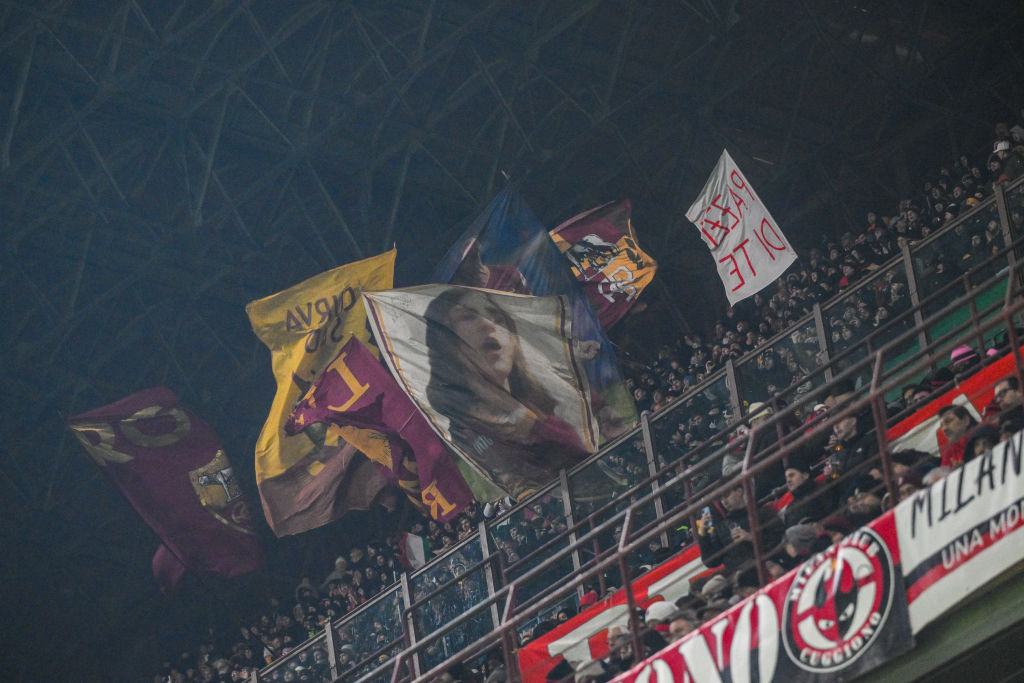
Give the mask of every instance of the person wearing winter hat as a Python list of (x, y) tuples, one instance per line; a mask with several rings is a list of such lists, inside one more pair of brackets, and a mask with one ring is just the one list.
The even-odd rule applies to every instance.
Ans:
[(960, 345), (952, 350), (950, 357), (951, 365), (953, 371), (956, 377), (961, 378), (967, 374), (971, 373), (976, 365), (980, 362), (980, 357), (976, 351), (967, 345)]
[(801, 452), (790, 457), (785, 467), (785, 485), (793, 499), (779, 513), (785, 526), (790, 527), (806, 521), (818, 521), (832, 512), (831, 500), (826, 487), (813, 478), (808, 458)]
[(821, 522), (822, 531), (829, 536), (833, 543), (836, 543), (853, 531), (854, 528), (849, 518), (841, 513), (837, 513), (830, 516)]
[(597, 591), (591, 589), (582, 596), (579, 601), (579, 611), (581, 612), (593, 605), (597, 603), (598, 599)]
[(1020, 176), (1024, 171), (1024, 158), (1011, 148), (1010, 142), (1006, 140), (1000, 140), (994, 144), (993, 156), (997, 158), (1001, 167), (1001, 172), (996, 182), (1008, 182), (1013, 180)]
[(784, 537), (785, 550), (790, 557), (797, 557), (803, 555), (807, 555), (810, 551), (812, 544), (817, 537), (818, 533), (815, 527), (811, 524), (797, 524), (787, 528)]
[(972, 430), (968, 435), (963, 454), (963, 463), (968, 462), (975, 457), (981, 456), (991, 450), (1000, 441), (1000, 432), (998, 427), (987, 423), (983, 423)]
[(667, 601), (659, 601), (651, 604), (645, 609), (644, 618), (645, 625), (652, 629), (662, 636), (667, 642), (669, 639), (669, 623), (677, 611), (675, 604)]

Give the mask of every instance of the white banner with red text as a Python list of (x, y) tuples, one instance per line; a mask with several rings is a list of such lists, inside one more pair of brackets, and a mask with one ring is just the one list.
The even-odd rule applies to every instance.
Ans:
[(776, 281), (797, 258), (796, 253), (759, 197), (726, 150), (725, 149), (700, 194), (689, 208), (685, 215), (697, 228), (715, 260), (730, 305), (734, 305)]

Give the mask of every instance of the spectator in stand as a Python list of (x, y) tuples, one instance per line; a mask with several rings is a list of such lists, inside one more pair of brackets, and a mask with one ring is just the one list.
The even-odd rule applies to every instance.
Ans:
[(960, 466), (964, 460), (964, 451), (969, 433), (977, 422), (971, 413), (962, 405), (950, 405), (939, 410), (938, 415), (941, 430), (947, 439), (946, 445), (940, 449), (941, 466), (952, 468)]
[(785, 485), (792, 497), (792, 501), (785, 506), (779, 513), (785, 527), (789, 528), (799, 524), (821, 520), (831, 514), (833, 508), (827, 487), (813, 479), (808, 459), (801, 454), (794, 454), (787, 463), (785, 469)]
[(1008, 415), (1012, 413), (1019, 415), (1020, 419), (1024, 420), (1024, 397), (1020, 389), (1020, 383), (1018, 379), (1014, 374), (999, 380), (994, 387), (994, 399), (999, 408), (998, 416)]
[(963, 462), (967, 462), (988, 452), (1000, 442), (1000, 432), (998, 427), (994, 425), (986, 423), (982, 423), (973, 429), (969, 434), (965, 445)]
[(675, 642), (680, 640), (693, 631), (699, 626), (699, 619), (696, 614), (691, 610), (678, 610), (669, 623), (669, 634), (670, 642)]
[(785, 554), (783, 561), (789, 569), (794, 568), (801, 564), (814, 554), (828, 548), (831, 544), (831, 538), (826, 534), (820, 531), (816, 525), (810, 524), (797, 524), (786, 529), (783, 541), (783, 547)]
[(874, 431), (869, 429), (871, 420), (869, 411), (863, 411), (857, 414), (846, 416), (833, 426), (834, 443), (830, 448), (824, 471), (826, 480), (837, 481), (835, 505), (838, 506), (844, 503), (856, 486), (856, 475), (863, 470), (863, 465), (877, 453), (877, 440)]
[(673, 602), (660, 601), (653, 603), (646, 608), (644, 615), (644, 624), (657, 633), (661, 635), (665, 642), (671, 642), (670, 631), (670, 623), (677, 611), (676, 607)]
[(867, 524), (881, 514), (882, 509), (879, 483), (869, 475), (859, 476), (847, 503), (847, 510), (845, 515), (850, 522), (852, 528), (856, 529)]
[(993, 156), (998, 160), (999, 166), (999, 173), (995, 181), (1001, 183), (1013, 181), (1024, 172), (1024, 157), (1015, 149), (1011, 149), (1011, 145), (1009, 141), (1005, 140), (1000, 140), (994, 144)]
[(977, 370), (981, 360), (979, 355), (970, 346), (962, 345), (953, 349), (950, 356), (951, 366), (950, 366), (955, 378), (960, 380), (973, 373)]
[[(742, 487), (737, 486), (728, 490), (721, 498), (707, 507), (698, 523), (697, 539), (702, 560), (707, 567), (722, 565), (730, 572), (736, 571), (753, 558), (752, 536)], [(776, 513), (766, 508), (759, 508), (759, 518), (762, 534), (762, 547), (769, 549), (777, 545), (780, 536), (778, 523), (771, 524)]]

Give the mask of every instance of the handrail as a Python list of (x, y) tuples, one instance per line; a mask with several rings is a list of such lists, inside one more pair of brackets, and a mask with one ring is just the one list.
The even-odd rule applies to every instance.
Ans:
[[(473, 651), (478, 651), (497, 642), (505, 630), (512, 629), (548, 603), (553, 601), (594, 574), (622, 561), (624, 556), (636, 550), (663, 530), (668, 528), (735, 486), (738, 480), (750, 482), (751, 478), (813, 440), (814, 435), (804, 434), (752, 466), (748, 457), (744, 473), (738, 477), (722, 481), (695, 500), (689, 501), (672, 511), (649, 530), (630, 539), (629, 529), (626, 523), (615, 555), (598, 562), (597, 566), (554, 587), (550, 593), (529, 608), (507, 618), (498, 630), (487, 635), (451, 657), (449, 661), (456, 661)], [(886, 352), (893, 348), (891, 343), (860, 362), (872, 366), (875, 380), (865, 393), (858, 398), (849, 400), (819, 426), (826, 430), (846, 417), (877, 405), (877, 399), (887, 390), (899, 385), (902, 375), (889, 375), (886, 383), (881, 381), (881, 370)], [(1024, 301), (1018, 298), (1012, 306), (1004, 307), (1000, 315), (981, 324), (987, 328), (993, 328), (1001, 324), (1014, 325), (1014, 315), (1024, 311)], [(620, 519), (625, 520), (636, 510), (652, 500), (659, 492), (652, 491), (603, 524), (605, 526)], [(528, 581), (534, 574), (539, 574), (545, 565), (557, 561), (558, 556), (552, 556), (542, 564), (512, 583)], [(879, 456), (888, 475), (887, 488), (892, 488), (891, 467), (885, 465), (888, 456), (887, 449), (881, 448)], [(446, 663), (441, 663), (416, 680), (427, 680), (444, 670)], [(934, 346), (943, 346), (940, 341), (917, 352), (918, 360), (926, 361)], [(400, 655), (406, 657), (429, 643), (429, 637)], [(512, 591), (511, 585), (489, 597), (488, 601), (500, 600), (506, 591)], [(457, 629), (462, 617), (436, 633)], [(675, 476), (666, 486), (676, 483), (688, 474), (689, 469)], [(876, 424), (876, 432), (881, 433), (880, 427), (885, 424), (885, 417), (875, 412), (875, 420), (881, 419), (882, 425)], [(754, 502), (748, 497), (748, 513), (752, 514)], [(629, 596), (628, 572), (622, 572)], [(754, 429), (769, 429), (770, 425), (765, 424)], [(484, 608), (486, 604), (480, 603), (477, 608)]]
[[(739, 406), (735, 406), (736, 410), (732, 419), (702, 444), (687, 451), (687, 457), (706, 455), (695, 465), (687, 468), (662, 485), (657, 482), (678, 466), (677, 462), (670, 463), (642, 481), (628, 488), (624, 495), (632, 496), (649, 487), (651, 492), (626, 508), (632, 510), (644, 502), (650, 503), (668, 489), (686, 481), (685, 475), (691, 476), (714, 464), (719, 457), (736, 444), (726, 444), (716, 449), (716, 440), (727, 437), (743, 420)], [(984, 263), (975, 266), (967, 273), (951, 281), (919, 303), (896, 315), (882, 327), (871, 332), (837, 355), (829, 358), (828, 363), (815, 369), (807, 375), (807, 381), (814, 377), (824, 377), (838, 365), (853, 359), (856, 353), (872, 347), (872, 341), (882, 338), (899, 324), (905, 324), (914, 314), (960, 286), (959, 280), (970, 281), (970, 276), (1003, 256), (1013, 262), (1014, 251), (1022, 246), (1019, 240), (1005, 248)], [(567, 558), (571, 552), (582, 548), (585, 543), (592, 542), (624, 517), (626, 513), (619, 511), (568, 546), (560, 546), (560, 551), (540, 564), (496, 591), (492, 597), (501, 596), (511, 597), (515, 587), (539, 575), (541, 568), (551, 568), (554, 560)], [(1005, 188), (1000, 188), (997, 195), (988, 198), (972, 209), (914, 246), (910, 253), (915, 254), (922, 248), (926, 248), (984, 210), (1005, 204), (1005, 193), (1024, 189), (1024, 177)], [(727, 377), (727, 368), (720, 368), (702, 382), (651, 415), (645, 416), (647, 420), (655, 422), (670, 416), (690, 400), (702, 394)], [(620, 503), (613, 499), (606, 502), (584, 519), (577, 520), (563, 532), (548, 540), (541, 546), (508, 567), (511, 571), (540, 555), (541, 549), (554, 545), (556, 539), (569, 538), (587, 525), (592, 526), (594, 516), (606, 513)], [(859, 293), (898, 264), (903, 256), (897, 255), (871, 274), (858, 281), (854, 286), (825, 302), (822, 309), (832, 310)], [(593, 466), (599, 460), (623, 444), (632, 441), (643, 432), (637, 427), (618, 437), (587, 459), (566, 471), (569, 477)], [(814, 315), (808, 315), (798, 320), (788, 329), (773, 336), (769, 341), (740, 358), (737, 362), (742, 366), (814, 321)], [(502, 523), (531, 503), (557, 489), (556, 482), (521, 502), (516, 507), (497, 518), (488, 521), (485, 528), (489, 530)], [(417, 577), (442, 565), (446, 558), (480, 537), (475, 533), (453, 547), (447, 552), (410, 575)], [(588, 560), (584, 575), (594, 576), (608, 567), (609, 559), (603, 555), (615, 551), (605, 549)], [(339, 628), (354, 620), (378, 602), (375, 598), (356, 610), (335, 621), (332, 627)], [(939, 341), (928, 344), (927, 349), (937, 348), (956, 336), (958, 331), (969, 325), (970, 320), (942, 335)], [(865, 367), (864, 358), (845, 369), (833, 380), (853, 377)], [(905, 343), (917, 330), (912, 327), (884, 344), (882, 348), (889, 348), (898, 343)], [(793, 406), (803, 406), (809, 403), (811, 398), (823, 394), (828, 383), (820, 387), (815, 387)], [(677, 513), (669, 517), (674, 522), (653, 524), (658, 534), (666, 531), (673, 525), (686, 517)], [(770, 461), (760, 461), (752, 467), (751, 476), (776, 461), (779, 450), (772, 454)], [(879, 370), (876, 363), (881, 349), (869, 354), (874, 358), (871, 387), (875, 386)], [(898, 369), (908, 367), (922, 353), (920, 351), (909, 358), (901, 361), (897, 364)], [(776, 414), (765, 424), (761, 425), (762, 429), (780, 424), (781, 415)], [(549, 601), (532, 598), (523, 603), (532, 609)], [(950, 307), (958, 302), (973, 301), (969, 292), (956, 298)], [(422, 644), (430, 641), (422, 637), (410, 651), (417, 652)], [(705, 488), (699, 492), (701, 500), (706, 500), (712, 489)], [(819, 351), (828, 350), (827, 342), (819, 337)], [(568, 585), (573, 588), (582, 585), (583, 581), (574, 579)], [(792, 444), (780, 442), (781, 449), (790, 452)], [(264, 672), (277, 667), (285, 658), (269, 665)], [(487, 606), (498, 603), (493, 600), (486, 600), (477, 606)], [(474, 572), (479, 565), (489, 564), (486, 558), (474, 565)], [(752, 434), (747, 436), (747, 444), (754, 444), (755, 440)], [(701, 506), (688, 506), (690, 515)], [(402, 613), (407, 614), (413, 607), (408, 603)], [(932, 321), (942, 318), (941, 314), (929, 316)], [(1010, 325), (1010, 336), (1015, 339), (1014, 326)], [(652, 524), (646, 524), (640, 531), (652, 528)], [(1004, 224), (1004, 232), (1013, 228)], [(1017, 269), (1012, 269), (1010, 273), (1019, 275)], [(999, 280), (998, 274), (988, 280)], [(890, 377), (896, 368), (889, 368)], [(1007, 315), (1005, 306), (1001, 319)], [(1000, 221), (1005, 219), (1000, 212)], [(516, 624), (520, 621), (516, 614)], [(975, 311), (972, 320), (978, 315)]]

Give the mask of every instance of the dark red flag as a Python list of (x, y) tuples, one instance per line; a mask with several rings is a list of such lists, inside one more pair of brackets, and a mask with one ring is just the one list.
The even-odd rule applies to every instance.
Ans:
[(627, 199), (608, 203), (575, 216), (551, 231), (551, 239), (572, 264), (573, 272), (583, 288), (603, 327), (608, 330), (625, 315), (655, 275), (657, 263), (639, 247), (631, 225), (631, 202)]
[(165, 593), (171, 595), (184, 569), (230, 577), (254, 571), (262, 565), (262, 555), (247, 505), (217, 435), (198, 417), (179, 406), (177, 396), (165, 387), (145, 390), (111, 404), (70, 418), (69, 427), (90, 455), (164, 542), (153, 558), (154, 573)]
[(362, 342), (353, 336), (318, 377), (291, 414), (285, 426), (286, 433), (293, 434), (306, 430), (315, 443), (325, 429), (338, 429), (341, 437), (364, 453), (390, 480), (401, 488), (412, 501), (439, 521), (448, 521), (460, 512), (473, 498), (471, 491), (442, 443), (414, 404)]

